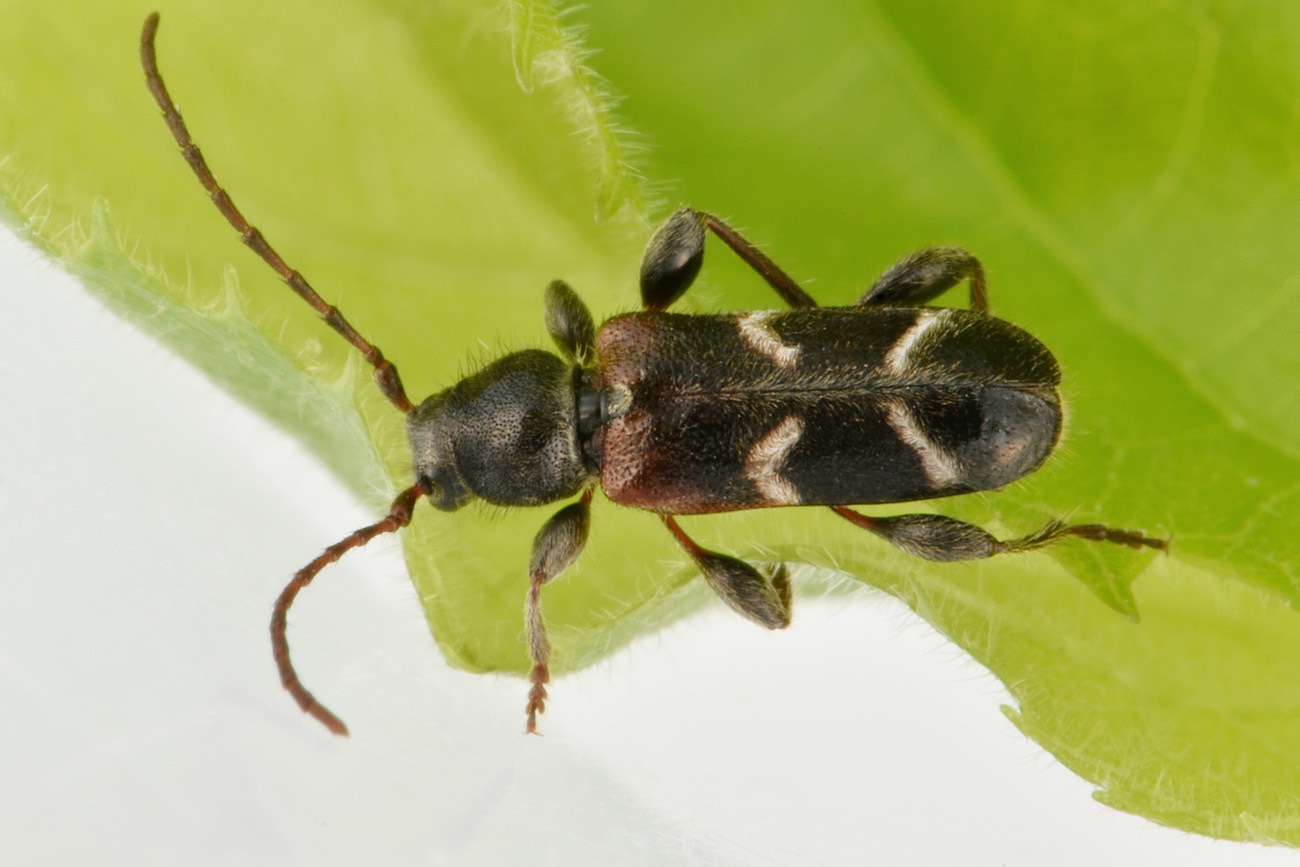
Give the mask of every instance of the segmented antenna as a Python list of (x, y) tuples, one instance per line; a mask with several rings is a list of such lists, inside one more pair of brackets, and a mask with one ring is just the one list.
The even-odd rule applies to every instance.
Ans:
[[(328, 325), (361, 352), (374, 369), (375, 379), (384, 395), (405, 414), (413, 408), (403, 388), (395, 366), (384, 358), (380, 350), (359, 335), (336, 308), (324, 302), (300, 273), (288, 266), (257, 229), (250, 225), (214, 177), (169, 94), (158, 69), (154, 42), (160, 18), (156, 11), (146, 18), (141, 35), (140, 57), (148, 87), (184, 157), (208, 193), (215, 206), (240, 235), (242, 241), (278, 273), (287, 285), (317, 311)], [(325, 707), (301, 684), (290, 659), (287, 637), (287, 613), (297, 595), (326, 566), (339, 560), (348, 550), (365, 545), (375, 537), (408, 526), (416, 500), (429, 492), (418, 484), (397, 495), (385, 519), (354, 532), (329, 548), (295, 574), (275, 602), (270, 629), (273, 653), (283, 686), (305, 712), (319, 721), (335, 734), (345, 736), (349, 733), (343, 722)]]
[(302, 710), (319, 721), (335, 735), (348, 736), (348, 730), (343, 721), (322, 705), (302, 684), (290, 660), (287, 638), (287, 614), (299, 591), (306, 587), (325, 566), (338, 561), (347, 551), (366, 544), (378, 535), (395, 531), (409, 524), (415, 502), (424, 492), (418, 485), (401, 492), (393, 503), (387, 516), (379, 522), (356, 531), (332, 546), (296, 573), (277, 599), (274, 607), (271, 628), (273, 655), (284, 687), (296, 701)]
[(395, 366), (384, 357), (380, 350), (357, 333), (337, 309), (323, 300), (300, 273), (289, 267), (258, 230), (247, 221), (226, 191), (220, 186), (190, 134), (184, 121), (169, 93), (158, 69), (154, 39), (161, 17), (155, 11), (146, 18), (141, 35), (140, 56), (148, 88), (162, 112), (166, 123), (187, 162), (209, 195), (214, 205), (240, 235), (242, 242), (256, 253), (279, 274), (286, 284), (315, 310), (327, 324), (358, 350), (374, 368), (374, 377), (384, 395), (404, 413), (409, 413), (413, 407), (406, 394)]

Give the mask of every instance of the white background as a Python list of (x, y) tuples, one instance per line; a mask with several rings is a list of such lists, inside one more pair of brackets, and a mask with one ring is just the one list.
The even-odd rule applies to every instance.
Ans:
[(451, 671), (435, 650), (391, 537), (329, 569), (300, 599), (290, 632), (303, 679), (352, 726), (353, 738), (335, 739), (301, 713), (278, 685), (266, 633), (272, 601), (288, 576), (326, 545), (375, 518), (290, 440), (238, 405), (144, 335), (105, 312), (80, 287), (5, 232), (0, 247), (0, 864), (552, 864), (889, 865), (1292, 864), (1292, 852), (1198, 838), (1110, 810), (1090, 798), (1091, 788), (1017, 733), (997, 709), (1008, 698), (998, 683), (893, 601), (864, 591), (843, 598), (797, 598), (794, 624), (785, 634), (767, 634), (712, 603), (704, 612), (638, 643), (597, 668), (556, 681), (540, 739), (522, 736), (523, 681)]

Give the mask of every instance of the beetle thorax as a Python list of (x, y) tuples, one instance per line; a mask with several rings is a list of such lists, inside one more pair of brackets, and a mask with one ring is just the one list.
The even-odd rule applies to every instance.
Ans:
[(497, 505), (538, 505), (576, 494), (592, 478), (578, 442), (573, 368), (558, 357), (539, 350), (529, 350), (506, 356), (448, 389), (425, 400), (408, 416), (408, 435), (411, 443), (414, 479), (426, 489), (430, 502), (439, 509), (453, 511), (476, 497)]

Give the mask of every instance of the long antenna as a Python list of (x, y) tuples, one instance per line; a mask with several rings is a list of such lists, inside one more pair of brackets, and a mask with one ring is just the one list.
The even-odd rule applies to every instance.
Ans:
[(387, 516), (379, 522), (356, 531), (339, 542), (331, 546), (297, 573), (282, 591), (275, 604), (270, 628), (274, 658), (284, 687), (306, 713), (318, 720), (335, 735), (348, 736), (348, 730), (343, 721), (322, 705), (302, 684), (290, 660), (287, 638), (287, 613), (299, 591), (306, 587), (325, 566), (338, 561), (348, 550), (365, 545), (376, 536), (397, 530), (409, 524), (415, 502), (425, 491), (417, 485), (402, 492), (394, 501)]
[(404, 390), (395, 366), (384, 357), (380, 350), (364, 338), (347, 322), (338, 309), (323, 300), (300, 273), (289, 267), (258, 230), (247, 221), (226, 191), (220, 186), (190, 134), (184, 121), (169, 93), (158, 69), (155, 45), (155, 38), (160, 19), (159, 13), (153, 12), (146, 18), (141, 35), (140, 56), (148, 88), (162, 111), (165, 121), (184, 157), (219, 211), (240, 235), (242, 242), (256, 253), (278, 273), (287, 285), (317, 311), (327, 324), (357, 349), (374, 368), (374, 377), (383, 394), (404, 413), (409, 413), (413, 407)]
[[(160, 19), (156, 11), (146, 18), (141, 35), (140, 57), (148, 87), (184, 157), (208, 193), (215, 206), (240, 235), (242, 241), (278, 273), (287, 285), (317, 311), (328, 325), (361, 352), (374, 369), (375, 380), (386, 397), (405, 414), (413, 408), (403, 388), (395, 366), (384, 358), (379, 349), (360, 336), (335, 307), (324, 302), (300, 273), (289, 267), (255, 227), (251, 226), (216, 179), (193, 140), (161, 77), (157, 64), (155, 38)], [(334, 734), (345, 736), (349, 733), (343, 722), (316, 699), (302, 684), (291, 662), (287, 637), (287, 614), (296, 597), (324, 567), (339, 560), (348, 550), (365, 545), (376, 536), (408, 526), (416, 500), (429, 492), (419, 483), (398, 494), (385, 518), (351, 534), (330, 547), (295, 574), (276, 600), (270, 627), (273, 655), (284, 687), (304, 711), (322, 723)]]

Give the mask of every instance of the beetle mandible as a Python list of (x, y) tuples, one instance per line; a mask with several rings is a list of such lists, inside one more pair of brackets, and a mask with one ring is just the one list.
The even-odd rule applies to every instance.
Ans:
[[(188, 164), (240, 238), (372, 365), (377, 386), (406, 417), (415, 483), (397, 496), (385, 518), (338, 541), (294, 575), (275, 603), (271, 625), (273, 654), (284, 686), (302, 709), (338, 735), (348, 728), (301, 684), (289, 658), (286, 614), (300, 590), (347, 551), (407, 525), (421, 496), (441, 511), (454, 511), (477, 499), (500, 506), (537, 506), (577, 497), (547, 520), (533, 541), (525, 603), (525, 637), (532, 662), (525, 731), (532, 733), (546, 703), (550, 649), (541, 612), (540, 589), (578, 558), (589, 532), (591, 499), (598, 485), (612, 502), (655, 512), (725, 604), (766, 628), (781, 629), (790, 623), (791, 587), (783, 564), (763, 573), (745, 561), (698, 546), (673, 516), (781, 506), (821, 505), (908, 553), (933, 561), (962, 561), (1039, 548), (1066, 537), (1165, 550), (1167, 541), (1104, 525), (1054, 521), (1019, 539), (999, 540), (977, 526), (933, 513), (871, 518), (847, 506), (907, 502), (1001, 488), (1038, 468), (1058, 444), (1062, 419), (1057, 362), (1044, 345), (1020, 328), (989, 315), (984, 273), (976, 257), (950, 246), (920, 250), (891, 267), (850, 307), (823, 308), (774, 262), (716, 215), (681, 207), (653, 234), (642, 257), (640, 283), (644, 312), (616, 316), (596, 328), (590, 312), (568, 284), (555, 280), (545, 289), (545, 324), (561, 355), (533, 349), (509, 354), (417, 405), (411, 404), (394, 366), (279, 256), (237, 208), (203, 159), (160, 76), (155, 51), (158, 12), (144, 21), (140, 49), (146, 82)], [(690, 315), (664, 312), (690, 288), (702, 265), (706, 230), (717, 236), (762, 277), (792, 310)], [(924, 306), (964, 281), (969, 284), (969, 310)]]

